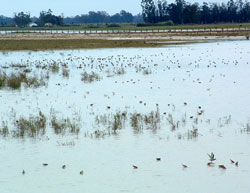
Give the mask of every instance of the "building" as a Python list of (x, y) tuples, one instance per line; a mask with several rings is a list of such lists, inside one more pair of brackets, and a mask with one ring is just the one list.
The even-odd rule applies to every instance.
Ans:
[(36, 23), (32, 22), (27, 25), (30, 27), (38, 27), (38, 25)]

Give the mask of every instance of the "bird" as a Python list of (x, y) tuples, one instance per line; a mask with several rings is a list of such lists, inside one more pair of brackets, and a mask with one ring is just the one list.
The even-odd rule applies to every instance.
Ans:
[(64, 165), (63, 164), (62, 169), (65, 169), (66, 167), (66, 165)]
[(216, 160), (214, 153), (212, 152), (213, 153), (209, 154), (208, 153), (209, 159), (211, 162)]
[(22, 172), (23, 176), (25, 174), (25, 170), (23, 170)]
[(161, 161), (161, 158), (156, 158), (156, 161)]
[(133, 166), (134, 169), (138, 169), (138, 166), (134, 165)]
[(238, 160), (235, 164), (235, 166), (239, 167), (238, 166)]
[(233, 165), (235, 162), (235, 160), (234, 162), (231, 158), (230, 160)]
[(207, 166), (212, 167), (214, 167), (214, 163), (213, 162), (209, 162), (208, 161)]
[(183, 168), (188, 168), (188, 166), (184, 164), (182, 164)]
[(43, 163), (43, 166), (48, 166), (48, 164), (47, 163)]
[(84, 175), (82, 174), (84, 173), (82, 169), (80, 172), (80, 175)]
[(226, 170), (227, 168), (223, 165), (222, 165), (217, 166), (221, 169)]

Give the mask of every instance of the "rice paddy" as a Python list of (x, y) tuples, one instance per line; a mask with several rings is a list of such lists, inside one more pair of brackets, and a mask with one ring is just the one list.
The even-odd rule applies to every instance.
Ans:
[(209, 192), (222, 193), (248, 192), (250, 188), (249, 183), (250, 162), (249, 146), (250, 120), (249, 84), (250, 78), (249, 67), (250, 43), (246, 40), (239, 41), (220, 41), (203, 44), (194, 44), (152, 48), (89, 49), (83, 50), (15, 51), (0, 52), (0, 153), (2, 158), (0, 180), (0, 189), (5, 193), (16, 192), (56, 192), (144, 192)]

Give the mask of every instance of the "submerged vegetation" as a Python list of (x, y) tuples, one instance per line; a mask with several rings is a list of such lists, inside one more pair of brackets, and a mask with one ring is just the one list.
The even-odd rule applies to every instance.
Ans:
[(55, 117), (54, 115), (51, 120), (51, 126), (54, 130), (54, 133), (58, 135), (59, 134), (64, 135), (68, 132), (67, 131), (72, 134), (76, 134), (78, 135), (80, 131), (79, 123), (78, 125), (76, 122), (72, 122), (69, 118), (64, 119), (66, 118), (57, 119), (56, 115)]
[(12, 73), (8, 78), (6, 75), (6, 82), (7, 86), (13, 89), (19, 89), (21, 87), (21, 83), (24, 82), (25, 78), (26, 80), (26, 75), (22, 73), (18, 74), (14, 74)]
[(29, 87), (37, 88), (41, 86), (45, 86), (47, 85), (45, 81), (46, 77), (41, 74), (41, 75), (39, 78), (38, 76), (34, 74), (33, 76), (27, 76), (28, 71), (24, 72), (12, 73), (8, 75), (4, 72), (0, 72), (0, 88), (8, 87), (12, 89), (20, 89), (23, 82), (24, 86)]
[(63, 68), (62, 71), (62, 76), (68, 78), (69, 78), (70, 70), (66, 68)]
[(31, 115), (27, 118), (23, 116), (17, 119), (16, 116), (16, 112), (14, 112), (13, 117), (13, 123), (14, 124), (10, 125), (6, 122), (2, 122), (0, 126), (0, 135), (4, 137), (9, 137), (20, 138), (29, 137), (33, 138), (45, 136), (48, 127), (53, 129), (55, 134), (58, 135), (64, 135), (69, 133), (78, 135), (80, 131), (80, 121), (78, 120), (68, 118), (64, 118), (58, 119), (54, 113), (51, 118), (49, 118), (44, 114), (40, 111), (38, 116)]
[(81, 74), (81, 77), (82, 75), (81, 80), (86, 83), (90, 83), (96, 81), (100, 81), (101, 77), (99, 76), (100, 75), (94, 72), (88, 73), (86, 71)]
[(39, 112), (39, 115), (35, 117), (31, 116), (27, 119), (23, 117), (19, 118), (19, 120), (16, 120), (16, 123), (15, 125), (17, 130), (13, 131), (15, 137), (23, 137), (25, 136), (34, 137), (45, 134), (46, 124), (46, 120), (47, 122), (45, 115), (41, 112)]

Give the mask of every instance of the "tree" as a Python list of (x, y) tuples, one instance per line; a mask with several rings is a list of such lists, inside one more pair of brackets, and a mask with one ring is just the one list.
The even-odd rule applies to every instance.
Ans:
[(28, 25), (31, 21), (30, 14), (28, 13), (25, 14), (24, 12), (20, 12), (20, 13), (14, 15), (14, 21), (18, 26), (19, 27), (24, 27)]
[(0, 15), (0, 20), (1, 26), (4, 26), (9, 25), (13, 22), (13, 18), (2, 16), (4, 15)]
[(237, 8), (235, 3), (234, 0), (229, 0), (228, 5), (228, 12), (229, 22), (234, 22), (236, 20), (237, 16)]
[(177, 15), (176, 21), (177, 19), (176, 23), (183, 24), (183, 12), (186, 2), (185, 4), (185, 0), (176, 0), (176, 17)]
[(57, 16), (53, 15), (52, 10), (50, 9), (47, 11), (41, 11), (40, 14), (38, 22), (40, 26), (44, 26), (46, 23), (50, 23), (54, 25), (58, 25), (60, 26), (64, 24), (63, 19), (63, 17), (61, 16)]
[(197, 3), (193, 4), (189, 4), (189, 3), (184, 7), (183, 14), (183, 22), (186, 23), (199, 23), (200, 21), (200, 16), (199, 5)]
[(142, 8), (142, 15), (145, 22), (151, 23), (155, 23), (156, 21), (156, 8), (155, 4), (153, 0), (142, 0), (141, 4)]
[(212, 21), (213, 23), (217, 23), (220, 22), (219, 17), (220, 16), (219, 7), (217, 3), (213, 3), (212, 6), (211, 11), (212, 15), (211, 13), (212, 17)]
[(109, 18), (109, 14), (107, 12), (103, 11), (93, 12), (95, 11), (90, 11), (87, 17), (88, 19), (88, 23), (105, 23), (107, 22)]
[(120, 13), (121, 18), (121, 22), (125, 23), (129, 23), (133, 21), (133, 15), (131, 13), (127, 12), (124, 10), (123, 9)]
[(201, 18), (201, 22), (204, 24), (210, 23), (211, 21), (211, 11), (208, 5), (208, 3), (204, 2), (201, 8), (201, 14), (200, 12)]
[(169, 20), (169, 16), (167, 8), (167, 1), (165, 0), (158, 0), (157, 3), (157, 22), (161, 22)]
[(243, 18), (243, 22), (249, 22), (250, 20), (250, 2), (246, 0), (246, 1), (243, 7), (242, 14)]

